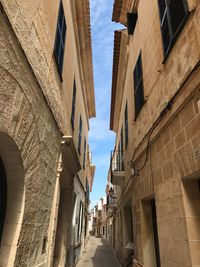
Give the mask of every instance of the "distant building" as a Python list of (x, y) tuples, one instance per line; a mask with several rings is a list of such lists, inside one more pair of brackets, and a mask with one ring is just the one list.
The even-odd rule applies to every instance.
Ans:
[(88, 0), (64, 1), (60, 0), (50, 1), (12, 1), (0, 0), (0, 266), (5, 267), (53, 267), (74, 266), (80, 255), (87, 237), (87, 223), (89, 195), (93, 183), (95, 167), (92, 162), (88, 144), (89, 118), (95, 117), (95, 104), (93, 74), (90, 21), (90, 8)]
[(195, 0), (153, 1), (144, 1), (114, 0), (113, 21), (119, 22), (125, 26), (124, 30), (115, 31), (114, 40), (114, 50), (110, 129), (116, 133), (115, 148), (112, 155), (110, 170), (110, 181), (116, 188), (116, 205), (113, 213), (115, 220), (114, 247), (121, 262), (126, 262), (124, 250), (132, 245), (133, 266), (163, 267), (196, 266), (200, 265), (200, 165), (200, 38), (200, 2)]
[(91, 225), (91, 234), (96, 236), (97, 237), (101, 237), (106, 238), (107, 236), (107, 199), (108, 198), (104, 197), (100, 199), (97, 204), (91, 211), (90, 215)]

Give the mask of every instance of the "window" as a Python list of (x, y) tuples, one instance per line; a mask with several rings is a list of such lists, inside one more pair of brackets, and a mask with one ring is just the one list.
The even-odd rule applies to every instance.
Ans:
[(160, 259), (159, 241), (158, 237), (157, 220), (156, 208), (155, 199), (152, 199), (151, 202), (151, 209), (152, 215), (153, 231), (155, 247), (155, 251), (157, 267), (160, 267), (161, 266)]
[(136, 64), (133, 75), (134, 81), (134, 89), (135, 107), (135, 119), (136, 119), (142, 108), (144, 104), (144, 96), (143, 81), (142, 64), (142, 62), (141, 53), (140, 53), (137, 61)]
[(124, 208), (124, 236), (125, 242), (126, 244), (130, 242), (133, 242), (133, 228), (132, 211), (132, 207), (130, 203), (128, 203)]
[(117, 163), (116, 170), (119, 171), (123, 171), (124, 170), (123, 167), (123, 155), (121, 149), (121, 143), (118, 144), (117, 159), (116, 157), (117, 162), (115, 163)]
[(87, 203), (89, 203), (89, 199), (90, 189), (88, 179), (86, 176), (86, 197)]
[(86, 156), (86, 145), (87, 147), (86, 137), (84, 140), (84, 149), (83, 162), (83, 167), (85, 170)]
[(178, 34), (180, 32), (181, 28), (186, 20), (187, 17), (189, 13), (187, 2), (186, 0), (158, 0), (159, 9), (160, 13), (161, 28), (163, 41), (164, 53), (166, 55), (169, 53), (171, 46), (175, 38)]
[(121, 139), (119, 144), (118, 145), (117, 163), (117, 167), (118, 171), (124, 171), (124, 149), (123, 151), (124, 147), (123, 132), (123, 128), (122, 126), (121, 133)]
[(123, 126), (121, 129), (121, 134), (120, 147), (121, 152), (123, 155), (124, 143), (124, 137)]
[(128, 108), (126, 103), (125, 112), (125, 149), (127, 147), (128, 143)]
[(74, 131), (74, 124), (75, 114), (76, 100), (76, 83), (74, 79), (73, 92), (72, 105), (71, 120), (72, 128)]
[(63, 62), (64, 56), (64, 52), (66, 33), (66, 28), (67, 30), (66, 24), (64, 12), (62, 1), (60, 1), (59, 13), (58, 16), (56, 34), (54, 49), (54, 52), (57, 65), (60, 76), (62, 76)]
[(78, 151), (80, 155), (81, 152), (81, 148), (82, 134), (82, 119), (80, 115), (79, 127), (79, 131), (78, 142)]

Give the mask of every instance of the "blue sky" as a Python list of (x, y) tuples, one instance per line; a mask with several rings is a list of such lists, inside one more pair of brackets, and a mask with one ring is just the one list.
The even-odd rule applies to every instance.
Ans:
[(90, 196), (91, 200), (91, 206), (95, 205), (100, 198), (105, 195), (105, 189), (107, 181), (107, 176), (110, 160), (110, 153), (114, 146), (115, 134), (109, 130), (110, 110), (110, 99), (111, 95), (112, 73), (113, 48), (114, 38), (114, 30), (123, 28), (121, 25), (111, 22), (113, 5), (113, 0), (90, 0), (91, 6), (91, 22), (92, 36), (93, 56), (94, 76), (95, 86), (96, 108), (97, 115), (95, 119), (90, 120), (90, 132), (89, 137), (90, 147), (93, 153), (93, 162), (96, 166), (95, 181), (94, 179), (93, 191)]

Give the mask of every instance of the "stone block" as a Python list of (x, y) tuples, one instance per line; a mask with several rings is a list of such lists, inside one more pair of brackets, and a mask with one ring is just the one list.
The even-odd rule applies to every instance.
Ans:
[(199, 133), (200, 118), (200, 114), (196, 115), (194, 119), (186, 126), (186, 134), (187, 140), (189, 140), (193, 138), (193, 137)]
[(200, 264), (200, 248), (199, 250), (200, 245), (200, 241), (190, 241), (189, 243), (191, 251), (192, 265), (193, 266), (199, 266)]
[(199, 206), (194, 207), (194, 208), (198, 209), (198, 210), (195, 215), (196, 216), (190, 217), (188, 217), (186, 218), (188, 230), (188, 237), (190, 241), (199, 241), (200, 243), (200, 208), (199, 207), (200, 202), (199, 204), (200, 200), (198, 203), (193, 203)]
[(166, 180), (172, 178), (174, 174), (174, 165), (172, 161), (170, 161), (166, 162), (163, 166), (163, 178)]
[(175, 137), (175, 141), (176, 149), (178, 149), (185, 144), (186, 141), (185, 132), (184, 130), (182, 131)]
[(171, 124), (171, 128), (170, 126), (171, 132), (171, 138), (175, 137), (181, 130), (182, 128), (180, 116), (179, 116), (175, 117), (175, 118)]
[(182, 126), (185, 127), (194, 117), (195, 116), (194, 109), (192, 101), (189, 101), (182, 111), (181, 114), (181, 118)]

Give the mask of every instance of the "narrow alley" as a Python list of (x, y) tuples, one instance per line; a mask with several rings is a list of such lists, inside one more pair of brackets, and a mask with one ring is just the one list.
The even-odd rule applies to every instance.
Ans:
[(200, 267), (200, 0), (0, 0), (0, 267)]
[(89, 242), (88, 240), (87, 248), (82, 257), (77, 265), (77, 267), (86, 267), (84, 266), (91, 267), (120, 267), (120, 266), (113, 252), (105, 239), (90, 237)]

